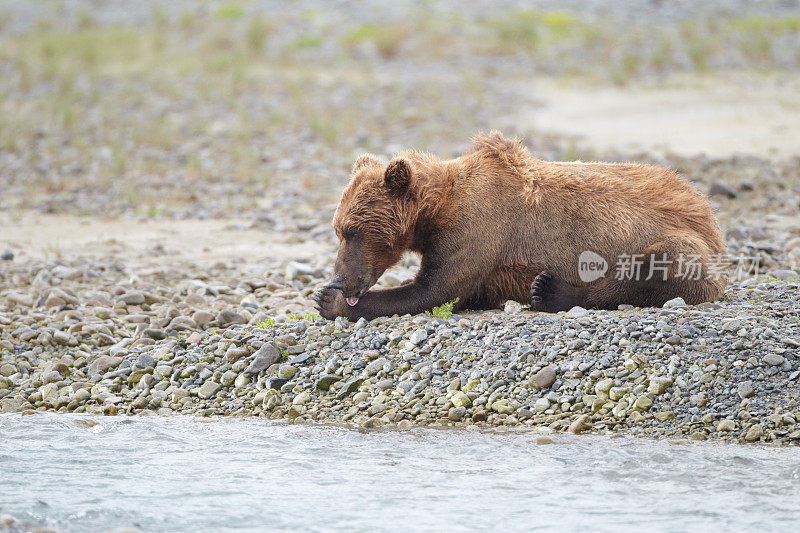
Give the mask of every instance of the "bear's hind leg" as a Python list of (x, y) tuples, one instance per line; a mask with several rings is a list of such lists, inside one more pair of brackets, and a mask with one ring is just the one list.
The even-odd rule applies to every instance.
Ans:
[(531, 286), (530, 297), (530, 310), (546, 312), (566, 311), (576, 306), (586, 306), (586, 288), (572, 285), (547, 272), (541, 272), (534, 280)]
[[(613, 272), (609, 272), (606, 277), (587, 286), (585, 297), (589, 306), (604, 309), (617, 309), (620, 304), (627, 304), (639, 307), (660, 307), (668, 300), (678, 297), (683, 298), (686, 303), (693, 305), (718, 299), (722, 294), (727, 283), (727, 263), (716, 264), (716, 261), (725, 261), (723, 253), (723, 258), (715, 260), (704, 244), (680, 239), (673, 239), (657, 243), (635, 255), (641, 259), (637, 270), (629, 276), (620, 276)], [(693, 269), (685, 267), (689, 258), (696, 258)]]
[(513, 300), (522, 303), (528, 301), (531, 285), (536, 276), (542, 271), (538, 266), (509, 265), (496, 268), (482, 280), (478, 287), (464, 302), (460, 302), (456, 309), (481, 310), (502, 308), (506, 301)]

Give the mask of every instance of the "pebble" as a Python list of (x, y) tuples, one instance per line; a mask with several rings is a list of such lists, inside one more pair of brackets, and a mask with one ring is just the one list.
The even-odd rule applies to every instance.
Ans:
[(662, 307), (667, 308), (675, 308), (686, 307), (686, 303), (682, 297), (676, 297), (665, 302)]
[(214, 320), (214, 315), (207, 311), (200, 310), (195, 312), (191, 317), (194, 322), (201, 327), (206, 325)]
[(787, 360), (783, 356), (775, 353), (770, 353), (766, 355), (762, 359), (765, 364), (771, 366), (780, 366)]
[(156, 340), (161, 340), (165, 339), (167, 335), (162, 329), (152, 328), (148, 328), (143, 331), (142, 334), (145, 337), (150, 338)]
[(531, 380), (534, 386), (540, 389), (549, 388), (556, 380), (556, 373), (555, 369), (551, 364), (537, 371), (534, 375)]
[(266, 379), (265, 385), (267, 389), (273, 389), (278, 390), (282, 388), (289, 380), (286, 378), (276, 376)]
[(546, 398), (540, 398), (535, 401), (534, 405), (534, 409), (537, 413), (542, 412), (550, 408), (550, 401)]
[(565, 313), (565, 317), (570, 318), (577, 318), (584, 317), (589, 315), (589, 310), (579, 306), (575, 306)]
[(216, 317), (216, 320), (220, 327), (224, 327), (235, 324), (245, 324), (247, 321), (242, 314), (236, 312), (229, 309), (224, 309), (219, 312)]
[(292, 403), (295, 405), (303, 405), (307, 403), (311, 400), (311, 396), (309, 392), (304, 391), (300, 393), (294, 398)]
[(589, 414), (582, 414), (577, 417), (570, 425), (567, 430), (571, 433), (578, 434), (584, 431), (588, 427), (590, 418)]
[(469, 396), (463, 392), (457, 390), (450, 399), (451, 403), (456, 407), (465, 407), (469, 406), (472, 402)]
[(324, 374), (316, 381), (315, 385), (318, 390), (328, 391), (333, 384), (342, 379), (341, 376), (329, 374)]
[(412, 334), (408, 340), (415, 346), (420, 344), (428, 338), (427, 332), (423, 329), (416, 329)]
[(737, 387), (737, 392), (739, 396), (743, 399), (749, 398), (753, 396), (755, 392), (752, 382), (748, 381), (745, 381), (740, 383)]
[(145, 298), (143, 293), (139, 292), (131, 292), (123, 294), (119, 297), (119, 301), (127, 305), (131, 306), (140, 305), (145, 302)]
[(103, 373), (119, 365), (122, 361), (122, 357), (106, 356), (100, 356), (91, 363), (88, 369), (89, 375), (95, 375)]
[(348, 381), (340, 388), (336, 398), (342, 398), (355, 392), (364, 380), (360, 378), (356, 378)]
[(449, 410), (448, 415), (449, 420), (456, 422), (461, 421), (464, 417), (466, 413), (466, 407), (462, 406), (457, 406), (459, 407), (454, 407)]
[(276, 344), (270, 343), (265, 343), (253, 354), (253, 358), (249, 366), (245, 369), (245, 373), (250, 374), (258, 374), (269, 367), (280, 359), (280, 352)]
[(671, 378), (663, 377), (655, 377), (650, 379), (649, 385), (647, 391), (653, 394), (658, 395), (663, 393), (672, 385), (673, 381)]
[(210, 398), (215, 395), (220, 390), (222, 386), (218, 383), (211, 381), (205, 381), (200, 387), (198, 391), (198, 396), (205, 399)]
[(764, 433), (762, 426), (759, 424), (755, 424), (750, 427), (745, 436), (744, 440), (748, 442), (752, 442), (760, 440)]

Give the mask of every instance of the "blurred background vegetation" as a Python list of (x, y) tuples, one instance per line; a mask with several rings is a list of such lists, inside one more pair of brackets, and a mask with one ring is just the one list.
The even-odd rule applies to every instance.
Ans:
[[(0, 175), (8, 192), (0, 201), (0, 208), (110, 215), (210, 217), (235, 215), (280, 204), (313, 206), (335, 200), (355, 155), (363, 150), (386, 154), (401, 148), (418, 147), (448, 155), (458, 153), (477, 129), (514, 128), (514, 109), (534, 103), (522, 101), (514, 86), (532, 78), (548, 76), (588, 86), (622, 86), (684, 72), (702, 75), (745, 70), (756, 76), (776, 71), (796, 71), (800, 65), (800, 12), (779, 2), (754, 7), (747, 2), (673, 3), (638, 0), (621, 7), (612, 2), (558, 3), (539, 2), (524, 10), (510, 2), (487, 5), (434, 2), (355, 3), (238, 1), (234, 2), (0, 2)], [(555, 157), (580, 157), (570, 145), (520, 126), (510, 133), (528, 134), (530, 141)]]

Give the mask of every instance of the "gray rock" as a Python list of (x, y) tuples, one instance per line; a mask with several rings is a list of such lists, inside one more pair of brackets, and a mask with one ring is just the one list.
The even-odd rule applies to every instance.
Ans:
[(351, 394), (357, 390), (364, 381), (362, 378), (356, 378), (348, 381), (342, 386), (337, 394), (337, 398), (341, 399)]
[(284, 364), (279, 367), (277, 374), (279, 378), (280, 377), (288, 380), (292, 378), (296, 373), (297, 369), (294, 365), (288, 364)]
[(285, 276), (288, 281), (291, 281), (296, 279), (303, 275), (314, 275), (314, 270), (311, 266), (298, 262), (292, 261), (287, 264), (285, 272)]
[(91, 363), (88, 369), (88, 375), (97, 375), (105, 373), (106, 371), (119, 365), (122, 361), (122, 357), (100, 356)]
[(265, 384), (267, 389), (273, 389), (280, 390), (282, 386), (286, 384), (289, 380), (285, 378), (275, 376), (267, 379)]
[(65, 346), (71, 344), (74, 340), (72, 336), (65, 331), (56, 331), (53, 335), (53, 339), (57, 344)]
[(685, 307), (686, 303), (682, 297), (676, 297), (665, 302), (662, 307), (665, 308), (674, 308)]
[(786, 359), (782, 355), (774, 353), (769, 353), (762, 358), (763, 362), (770, 366), (779, 366), (783, 364)]
[(759, 424), (755, 424), (750, 427), (745, 436), (744, 439), (747, 442), (754, 442), (759, 440), (763, 436), (764, 432), (763, 427)]
[(154, 358), (148, 354), (141, 354), (136, 360), (133, 366), (144, 369), (154, 368), (156, 362)]
[(253, 355), (252, 363), (244, 370), (245, 374), (257, 374), (266, 369), (280, 359), (280, 351), (274, 343), (271, 342), (263, 344)]
[(428, 335), (426, 330), (420, 328), (415, 330), (412, 334), (409, 339), (413, 345), (417, 346), (427, 339)]
[(229, 309), (222, 309), (217, 315), (216, 319), (218, 324), (223, 327), (235, 324), (243, 324), (248, 323), (244, 316), (236, 312)]
[(34, 301), (32, 297), (26, 294), (17, 292), (11, 292), (6, 297), (8, 303), (14, 305), (18, 305), (24, 307), (31, 307), (34, 305)]
[(583, 317), (589, 315), (589, 311), (584, 308), (580, 306), (575, 306), (565, 313), (565, 317), (574, 318), (578, 318)]
[(143, 293), (136, 291), (132, 291), (119, 296), (118, 301), (119, 301), (127, 305), (142, 305), (145, 301), (145, 297)]
[(0, 260), (9, 261), (13, 260), (14, 258), (14, 253), (10, 250), (4, 250), (0, 255)]
[(195, 312), (191, 317), (194, 322), (200, 326), (204, 326), (210, 322), (214, 320), (214, 315), (207, 311), (200, 310)]
[(80, 403), (84, 403), (91, 398), (91, 393), (86, 389), (78, 389), (72, 394), (71, 399), (76, 401)]
[(201, 398), (206, 399), (210, 398), (215, 395), (222, 388), (221, 384), (211, 381), (206, 381), (201, 386), (198, 391), (198, 396)]
[(293, 400), (292, 405), (303, 405), (307, 403), (311, 400), (311, 396), (309, 392), (303, 391), (298, 394)]
[(781, 338), (781, 342), (786, 345), (796, 348), (800, 348), (800, 341), (797, 340), (789, 337)]
[(660, 395), (664, 392), (672, 385), (673, 381), (671, 378), (663, 377), (654, 377), (650, 379), (649, 385), (647, 390), (652, 394)]
[(461, 421), (464, 417), (466, 413), (466, 408), (462, 406), (463, 407), (454, 407), (449, 410), (448, 415), (449, 420), (456, 422)]
[(364, 374), (368, 377), (370, 377), (378, 373), (383, 367), (386, 362), (386, 358), (378, 358), (367, 365), (364, 370)]
[(324, 374), (316, 381), (315, 386), (318, 390), (328, 391), (332, 385), (342, 379), (341, 376), (330, 374)]
[(587, 414), (582, 414), (573, 421), (568, 428), (568, 432), (575, 434), (579, 434), (587, 428), (589, 424), (590, 416)]
[(228, 370), (221, 375), (220, 382), (224, 386), (229, 386), (233, 384), (237, 376), (236, 372), (232, 371), (233, 370)]
[(150, 338), (156, 340), (162, 340), (166, 338), (166, 333), (162, 329), (152, 328), (148, 328), (143, 331), (142, 334), (145, 337)]
[(412, 380), (405, 380), (397, 383), (397, 389), (398, 389), (405, 394), (412, 390), (415, 385), (416, 385), (416, 381)]
[(555, 382), (556, 378), (556, 374), (555, 369), (552, 365), (548, 365), (537, 372), (531, 379), (532, 384), (538, 388), (543, 389), (551, 386)]
[(710, 184), (708, 194), (711, 196), (720, 196), (732, 199), (736, 198), (738, 195), (737, 191), (732, 187), (728, 185), (718, 181), (714, 181)]
[(304, 352), (294, 357), (287, 362), (294, 365), (303, 363), (315, 357), (315, 353)]
[(753, 385), (751, 381), (742, 381), (737, 387), (737, 392), (739, 396), (743, 399), (752, 397), (755, 393)]

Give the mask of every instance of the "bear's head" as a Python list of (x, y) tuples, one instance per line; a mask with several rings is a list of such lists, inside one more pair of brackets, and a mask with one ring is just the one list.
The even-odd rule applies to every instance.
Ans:
[(411, 163), (406, 159), (398, 156), (385, 167), (374, 155), (366, 154), (357, 158), (352, 171), (351, 180), (344, 190), (333, 220), (333, 226), (340, 243), (332, 280), (329, 285), (341, 290), (349, 305), (355, 305), (363, 294), (376, 283), (385, 270), (398, 262), (404, 251), (408, 250), (412, 242), (414, 225), (418, 214), (414, 190)]

